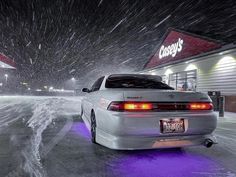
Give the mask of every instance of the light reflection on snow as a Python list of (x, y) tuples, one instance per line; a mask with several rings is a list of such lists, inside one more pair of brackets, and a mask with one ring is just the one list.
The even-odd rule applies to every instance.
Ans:
[(75, 122), (72, 127), (72, 131), (73, 131), (77, 134), (83, 137), (84, 138), (88, 139), (89, 140), (91, 136), (91, 135), (87, 128), (85, 124), (81, 122)]
[[(215, 161), (202, 155), (193, 154), (179, 149), (160, 149), (162, 150), (121, 151), (121, 156), (113, 158), (108, 162), (107, 171), (115, 176), (128, 177), (170, 177), (174, 176), (177, 177), (181, 177), (188, 176), (186, 177), (199, 176), (235, 176), (230, 172), (226, 173), (224, 168), (219, 164)], [(91, 137), (91, 135), (85, 124), (82, 122), (74, 122), (72, 129), (73, 132), (89, 141)]]
[(114, 168), (108, 170), (114, 173), (120, 172), (114, 176), (131, 177), (169, 177), (174, 176), (179, 177), (188, 176), (186, 177), (195, 176), (230, 176), (231, 173), (222, 173), (222, 168), (217, 162), (200, 155), (193, 154), (185, 152), (181, 150), (175, 149), (168, 149), (166, 150), (162, 150), (140, 151), (136, 151), (132, 152), (125, 156), (118, 159), (110, 160), (112, 161), (108, 163)]

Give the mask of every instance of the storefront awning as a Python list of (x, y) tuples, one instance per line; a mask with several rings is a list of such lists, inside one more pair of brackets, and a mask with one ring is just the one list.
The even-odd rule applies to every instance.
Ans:
[(14, 61), (8, 57), (1, 53), (0, 54), (0, 68), (9, 69), (16, 69), (16, 65)]

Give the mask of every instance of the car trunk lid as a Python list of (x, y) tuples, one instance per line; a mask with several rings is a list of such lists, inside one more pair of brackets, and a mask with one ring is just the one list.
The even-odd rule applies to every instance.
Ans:
[(128, 90), (123, 90), (124, 100), (124, 101), (133, 102), (131, 101), (140, 102), (159, 102), (163, 103), (164, 102), (168, 103), (189, 102), (211, 102), (211, 100), (206, 94), (198, 92), (186, 92), (170, 90), (165, 90), (145, 89), (134, 89), (130, 90), (126, 89)]

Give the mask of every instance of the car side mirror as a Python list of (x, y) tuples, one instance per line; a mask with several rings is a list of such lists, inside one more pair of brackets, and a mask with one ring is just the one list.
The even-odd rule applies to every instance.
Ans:
[(83, 92), (89, 93), (91, 91), (87, 88), (83, 88), (82, 91)]

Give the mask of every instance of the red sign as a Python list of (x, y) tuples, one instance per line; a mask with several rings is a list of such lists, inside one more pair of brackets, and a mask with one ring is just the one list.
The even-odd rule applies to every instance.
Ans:
[(10, 66), (15, 68), (16, 66), (15, 62), (11, 59), (4, 55), (0, 53), (0, 62), (2, 62), (8, 65), (10, 65)]
[(192, 35), (188, 33), (171, 30), (166, 37), (155, 54), (150, 58), (149, 62), (145, 65), (145, 69), (155, 67), (159, 65), (160, 65), (173, 62), (173, 61), (177, 61), (182, 60), (186, 58), (194, 56), (211, 51), (217, 49), (221, 47), (221, 44), (220, 44), (209, 39), (205, 39), (205, 38), (194, 35)]

